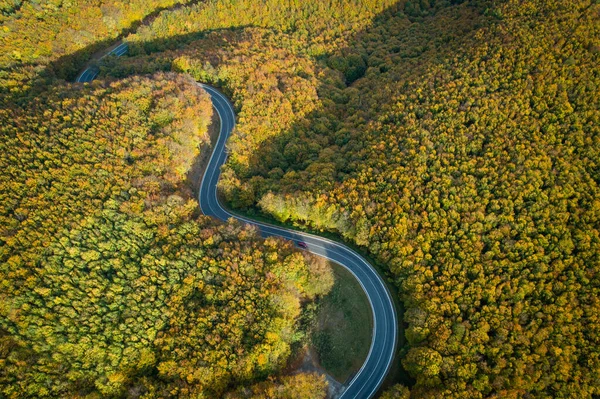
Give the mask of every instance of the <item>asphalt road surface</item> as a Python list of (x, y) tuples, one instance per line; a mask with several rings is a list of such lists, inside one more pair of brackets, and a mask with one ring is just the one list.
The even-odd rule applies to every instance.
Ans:
[[(366, 294), (370, 303), (374, 325), (370, 350), (363, 365), (346, 386), (340, 398), (349, 399), (371, 398), (375, 395), (389, 370), (396, 351), (398, 332), (398, 322), (391, 295), (377, 271), (361, 256), (353, 250), (340, 243), (314, 235), (258, 222), (229, 212), (220, 205), (217, 195), (217, 185), (222, 167), (227, 156), (225, 143), (235, 126), (235, 115), (233, 107), (227, 98), (215, 88), (199, 83), (200, 86), (210, 94), (214, 107), (219, 116), (221, 123), (219, 136), (202, 180), (199, 195), (199, 204), (204, 214), (223, 220), (233, 218), (258, 227), (263, 237), (276, 236), (297, 242), (305, 242), (306, 250), (335, 262), (349, 270), (359, 282)], [(77, 78), (77, 82), (90, 82), (99, 74), (99, 69), (92, 66), (83, 71)], [(127, 44), (123, 43), (107, 53), (119, 56), (127, 53)]]
[(293, 241), (306, 243), (308, 251), (336, 262), (350, 271), (357, 279), (366, 293), (372, 309), (374, 324), (371, 347), (366, 360), (361, 368), (347, 385), (341, 397), (347, 399), (370, 398), (376, 393), (389, 369), (395, 353), (398, 332), (396, 314), (391, 296), (384, 283), (376, 271), (366, 260), (353, 250), (337, 242), (314, 235), (287, 229), (255, 221), (229, 212), (220, 205), (217, 195), (217, 188), (221, 167), (225, 162), (227, 154), (225, 150), (226, 141), (235, 126), (235, 116), (233, 108), (227, 98), (216, 89), (206, 85), (199, 85), (211, 95), (213, 105), (221, 120), (220, 133), (202, 181), (199, 196), (199, 202), (203, 213), (224, 220), (234, 218), (258, 227), (264, 237), (277, 236)]
[[(87, 68), (77, 77), (76, 82), (89, 82), (95, 79), (101, 70), (96, 66), (91, 66)], [(102, 56), (99, 60), (101, 60), (107, 56), (111, 55), (118, 56), (124, 55), (128, 50), (128, 45), (125, 43), (121, 43), (116, 47)]]

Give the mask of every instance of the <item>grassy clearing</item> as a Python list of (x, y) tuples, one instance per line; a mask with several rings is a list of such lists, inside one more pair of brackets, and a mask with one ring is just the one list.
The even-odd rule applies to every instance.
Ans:
[(331, 292), (320, 300), (315, 324), (311, 340), (314, 350), (318, 354), (321, 366), (333, 377), (342, 384), (360, 368), (368, 353), (372, 336), (372, 318), (370, 306), (367, 297), (359, 284), (352, 274), (342, 267), (336, 264), (332, 264), (335, 277), (335, 282)]
[[(408, 350), (404, 332), (406, 325), (403, 321), (404, 308), (403, 304), (400, 300), (400, 295), (398, 289), (389, 276), (389, 271), (386, 266), (378, 262), (362, 247), (357, 246), (352, 242), (344, 239), (336, 232), (321, 230), (315, 230), (306, 225), (295, 222), (283, 223), (275, 219), (271, 216), (253, 208), (248, 210), (241, 210), (237, 209), (234, 211), (228, 206), (224, 198), (218, 192), (220, 203), (229, 211), (258, 221), (282, 227), (292, 228), (301, 231), (321, 236), (343, 244), (354, 250), (362, 256), (377, 270), (384, 280), (392, 295), (400, 322), (399, 326), (398, 345), (395, 358), (381, 388), (391, 387), (399, 382), (407, 386), (414, 386), (414, 381), (403, 368), (400, 362), (400, 358), (401, 354)], [(355, 282), (357, 289), (362, 294), (362, 289), (353, 278), (347, 281)], [(371, 318), (369, 309), (369, 319)], [(312, 323), (309, 319), (308, 324)], [(307, 315), (311, 314), (310, 310)], [(310, 317), (312, 321), (312, 314)]]

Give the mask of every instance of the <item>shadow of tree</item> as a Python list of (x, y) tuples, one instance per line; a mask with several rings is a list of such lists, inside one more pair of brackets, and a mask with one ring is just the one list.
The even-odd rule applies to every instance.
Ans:
[(150, 24), (156, 17), (164, 11), (173, 11), (199, 3), (202, 0), (190, 0), (185, 3), (181, 3), (165, 7), (159, 7), (143, 18), (135, 21), (125, 28), (120, 30), (116, 37), (103, 40), (94, 43), (71, 54), (66, 55), (49, 64), (47, 72), (61, 79), (72, 81), (83, 67), (95, 53), (103, 52), (107, 48), (126, 36), (135, 32), (142, 26)]
[[(464, 7), (454, 15), (448, 15), (444, 25), (434, 26), (438, 15), (434, 13), (425, 17), (411, 18), (406, 15), (404, 2), (400, 2), (379, 15), (368, 29), (359, 33), (350, 40), (350, 45), (325, 58), (319, 67), (337, 70), (340, 75), (336, 82), (322, 82), (317, 89), (322, 105), (287, 132), (264, 141), (255, 153), (256, 157), (250, 161), (249, 175), (258, 175), (268, 178), (274, 169), (299, 172), (298, 180), (303, 181), (297, 188), (307, 191), (316, 188), (309, 185), (311, 181), (319, 180), (328, 165), (334, 167), (326, 173), (332, 181), (340, 181), (356, 171), (365, 154), (362, 149), (360, 128), (377, 118), (389, 100), (390, 90), (385, 86), (404, 81), (410, 73), (413, 79), (439, 63), (445, 63), (449, 51), (438, 51), (444, 46), (480, 27), (482, 23), (480, 10)], [(406, 36), (408, 32), (414, 33), (415, 41), (422, 40), (423, 44), (404, 43), (391, 37), (385, 37), (380, 33), (387, 27), (393, 27), (389, 33)], [(402, 64), (406, 66), (405, 73), (388, 72), (392, 64)], [(307, 143), (321, 142), (322, 137), (327, 138), (327, 144), (312, 149)], [(376, 44), (372, 43), (374, 37), (378, 44), (383, 40), (387, 41), (385, 52)], [(339, 162), (340, 159), (352, 159), (351, 163)], [(322, 168), (314, 168), (315, 162), (321, 163)], [(366, 74), (370, 76), (369, 80), (360, 79)], [(465, 22), (465, 14), (473, 18)], [(296, 151), (288, 151), (292, 146), (296, 147)], [(438, 52), (442, 57), (431, 56)], [(367, 90), (370, 96), (362, 95)]]
[[(231, 188), (228, 198), (233, 206), (260, 214), (255, 202), (270, 191), (299, 196), (308, 192), (326, 194), (335, 185), (356, 175), (366, 157), (366, 125), (377, 118), (389, 100), (390, 91), (386, 86), (404, 81), (409, 73), (414, 77), (451, 57), (447, 45), (461, 46), (460, 37), (488, 22), (478, 6), (458, 5), (453, 10), (419, 9), (404, 1), (399, 1), (378, 15), (367, 28), (346, 39), (346, 46), (314, 58), (304, 53), (297, 55), (310, 64), (312, 71), (292, 71), (301, 79), (314, 79), (317, 96), (311, 111), (294, 118), (287, 127), (273, 132), (258, 142), (244, 163), (233, 156), (227, 168), (246, 184)], [(235, 64), (244, 62), (244, 58), (230, 59), (231, 54), (244, 48), (254, 37), (272, 35), (271, 29), (248, 25), (231, 29), (208, 30), (130, 44), (131, 55), (122, 58), (108, 57), (102, 62), (98, 84), (132, 75), (172, 70), (189, 73), (197, 79), (217, 86), (232, 97), (242, 119), (250, 115), (244, 94), (239, 93), (241, 87), (248, 96), (255, 90), (255, 82), (229, 78), (222, 73), (226, 66), (230, 72)], [(55, 78), (72, 80), (95, 52), (112, 44), (115, 40), (105, 40), (58, 59), (40, 72), (40, 79), (47, 81)], [(410, 386), (413, 382), (396, 360), (397, 368), (388, 379), (388, 385), (399, 381)], [(158, 11), (121, 32), (120, 37), (132, 32), (164, 10)], [(411, 35), (415, 40), (409, 43), (398, 38)], [(276, 85), (281, 93), (294, 88)], [(404, 73), (393, 67), (399, 64), (405, 65)], [(269, 128), (269, 121), (264, 121), (263, 129)], [(400, 352), (405, 343), (401, 335)], [(385, 265), (380, 261), (380, 269), (386, 271)], [(366, 91), (372, 92), (369, 96), (361, 95)], [(253, 132), (245, 129), (244, 134)]]
[[(133, 22), (128, 26), (122, 29), (112, 38), (99, 39), (92, 43), (78, 50), (59, 57), (45, 64), (32, 62), (20, 62), (9, 65), (1, 69), (1, 78), (11, 83), (6, 87), (0, 84), (0, 104), (7, 106), (25, 104), (42, 91), (56, 79), (60, 79), (68, 81), (73, 81), (77, 75), (90, 60), (94, 58), (98, 53), (102, 53), (108, 48), (128, 35), (135, 32), (140, 27), (148, 24), (164, 11), (172, 11), (199, 3), (202, 0), (189, 0), (186, 4), (181, 3), (157, 8), (146, 16)], [(21, 3), (12, 8), (13, 13), (20, 9)], [(20, 90), (14, 90), (14, 86), (18, 86)]]

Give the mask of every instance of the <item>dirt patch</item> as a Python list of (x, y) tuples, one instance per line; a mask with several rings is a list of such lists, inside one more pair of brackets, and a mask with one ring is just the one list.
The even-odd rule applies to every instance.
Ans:
[(291, 374), (313, 372), (325, 376), (328, 382), (328, 398), (336, 399), (343, 393), (347, 385), (356, 374), (364, 362), (370, 347), (372, 335), (372, 317), (370, 305), (366, 296), (359, 284), (351, 273), (338, 264), (331, 263), (335, 278), (334, 285), (330, 293), (319, 299), (316, 313), (310, 317), (309, 328), (310, 339), (303, 347), (294, 351), (294, 356), (289, 363), (283, 374)]
[(308, 373), (316, 373), (322, 375), (324, 375), (328, 383), (328, 398), (333, 399), (337, 399), (343, 392), (345, 388), (342, 384), (330, 375), (320, 366), (317, 353), (309, 346), (305, 346), (298, 356), (292, 364), (288, 368), (294, 370), (289, 374)]

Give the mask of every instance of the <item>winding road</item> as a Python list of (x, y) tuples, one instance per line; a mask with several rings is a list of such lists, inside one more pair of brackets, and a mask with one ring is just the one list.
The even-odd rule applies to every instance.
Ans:
[[(370, 303), (373, 316), (373, 330), (371, 346), (364, 364), (345, 387), (340, 398), (349, 399), (371, 398), (375, 395), (389, 370), (396, 351), (398, 332), (397, 318), (390, 292), (376, 270), (363, 257), (353, 250), (338, 242), (310, 234), (255, 221), (228, 211), (220, 204), (217, 194), (217, 185), (223, 165), (227, 157), (225, 143), (235, 127), (235, 115), (233, 107), (227, 98), (215, 88), (204, 84), (198, 83), (211, 97), (213, 105), (221, 121), (220, 132), (202, 180), (199, 195), (199, 202), (202, 212), (206, 215), (218, 218), (224, 221), (233, 218), (258, 227), (263, 237), (276, 236), (296, 242), (304, 242), (311, 253), (324, 257), (341, 265), (351, 272), (359, 282), (366, 294)], [(78, 76), (77, 82), (87, 82), (93, 80), (99, 73), (98, 67), (89, 67)], [(121, 44), (108, 54), (121, 55), (127, 52), (127, 44)]]

